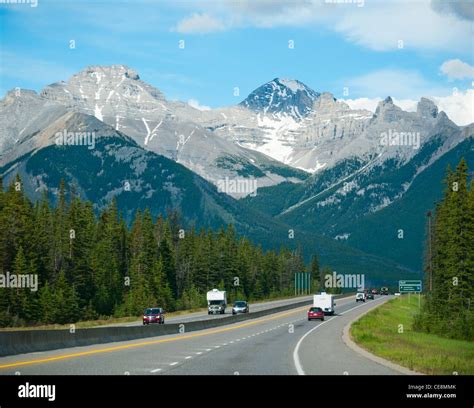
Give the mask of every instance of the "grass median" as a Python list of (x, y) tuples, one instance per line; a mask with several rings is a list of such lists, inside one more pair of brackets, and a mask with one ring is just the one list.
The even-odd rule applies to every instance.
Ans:
[(405, 295), (396, 298), (380, 306), (353, 323), (350, 332), (353, 340), (360, 346), (372, 353), (395, 363), (426, 374), (440, 374), (451, 375), (455, 372), (461, 375), (474, 375), (474, 342), (449, 339), (431, 334), (416, 332), (412, 329), (414, 317), (419, 311), (420, 301), (417, 295)]

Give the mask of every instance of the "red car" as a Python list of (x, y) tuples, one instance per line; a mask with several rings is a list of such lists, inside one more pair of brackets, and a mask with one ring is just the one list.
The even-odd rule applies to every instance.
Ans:
[(375, 288), (374, 287), (371, 291), (371, 292), (373, 295), (377, 295), (378, 293), (377, 289)]
[(164, 315), (164, 310), (161, 308), (148, 308), (144, 310), (143, 319), (143, 325), (147, 325), (151, 323), (153, 323), (164, 324), (165, 320)]
[(308, 321), (310, 321), (314, 319), (319, 319), (322, 321), (324, 321), (324, 312), (322, 308), (316, 307), (311, 307), (308, 312)]

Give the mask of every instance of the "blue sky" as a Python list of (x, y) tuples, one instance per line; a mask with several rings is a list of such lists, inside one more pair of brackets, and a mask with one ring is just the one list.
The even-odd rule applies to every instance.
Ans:
[[(196, 100), (202, 105), (216, 107), (237, 103), (258, 86), (276, 77), (299, 79), (315, 90), (332, 92), (336, 97), (354, 100), (365, 98), (372, 100), (390, 95), (399, 100), (415, 101), (422, 96), (446, 98), (457, 96), (456, 89), (462, 94), (469, 92), (468, 100), (472, 100), (472, 82), (474, 78), (473, 12), (468, 2), (456, 6), (440, 0), (358, 1), (337, 5), (318, 0), (188, 1), (79, 1), (39, 0), (36, 8), (28, 4), (0, 5), (0, 95), (15, 87), (39, 90), (50, 83), (65, 79), (89, 65), (125, 64), (138, 71), (142, 79), (160, 89), (169, 99)], [(240, 97), (233, 96), (234, 87), (240, 87)], [(179, 40), (185, 40), (185, 49), (179, 48)], [(75, 40), (75, 49), (70, 48), (70, 40)], [(343, 95), (344, 87), (348, 87), (349, 95)], [(291, 39), (295, 43), (292, 50), (288, 45)], [(403, 41), (403, 47), (399, 49), (399, 40)]]

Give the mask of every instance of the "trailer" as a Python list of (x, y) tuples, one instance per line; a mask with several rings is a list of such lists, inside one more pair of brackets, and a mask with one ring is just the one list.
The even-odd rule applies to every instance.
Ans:
[(313, 302), (313, 306), (321, 308), (324, 312), (325, 314), (329, 315), (333, 315), (335, 312), (335, 305), (336, 307), (335, 299), (334, 295), (328, 294), (326, 292), (322, 292), (319, 294), (314, 295)]

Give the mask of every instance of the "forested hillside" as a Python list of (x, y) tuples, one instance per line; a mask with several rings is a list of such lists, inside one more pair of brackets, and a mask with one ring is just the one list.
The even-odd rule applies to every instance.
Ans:
[(304, 271), (305, 267), (301, 252), (282, 249), (278, 251), (264, 251), (244, 237), (237, 237), (232, 225), (215, 231), (202, 229), (182, 229), (178, 213), (173, 211), (154, 219), (149, 211), (137, 211), (131, 223), (127, 224), (117, 208), (115, 200), (97, 216), (91, 202), (83, 200), (62, 182), (59, 188), (59, 203), (54, 207), (49, 203), (46, 195), (33, 205), (23, 192), (21, 179), (18, 175), (5, 191), (0, 185), (0, 273), (5, 277), (8, 273), (38, 275), (38, 289), (5, 287), (0, 289), (0, 326), (6, 326), (36, 323), (66, 323), (101, 317), (139, 315), (145, 307), (157, 305), (169, 311), (205, 305), (205, 292), (215, 287), (228, 290), (230, 301), (237, 298), (252, 300), (292, 294), (294, 273)]

